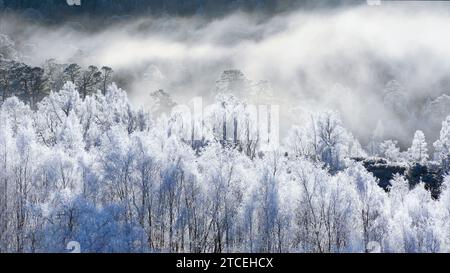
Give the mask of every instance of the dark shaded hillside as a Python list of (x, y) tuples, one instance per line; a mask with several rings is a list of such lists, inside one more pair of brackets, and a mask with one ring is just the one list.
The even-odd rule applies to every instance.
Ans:
[(25, 12), (36, 17), (42, 16), (47, 19), (56, 20), (60, 20), (75, 15), (93, 15), (97, 16), (130, 15), (178, 15), (182, 16), (199, 15), (204, 15), (208, 17), (213, 17), (222, 15), (239, 10), (250, 12), (262, 12), (268, 14), (275, 14), (281, 12), (289, 11), (295, 8), (303, 8), (308, 9), (320, 7), (334, 7), (343, 5), (360, 3), (366, 1), (356, 0), (302, 0), (215, 0), (125, 0), (81, 0), (81, 6), (69, 6), (65, 0), (43, 0), (39, 1), (29, 0), (0, 0), (0, 9), (10, 9), (14, 11)]
[(392, 164), (382, 158), (357, 158), (356, 161), (361, 161), (364, 167), (378, 179), (379, 186), (386, 190), (391, 186), (390, 181), (394, 176), (396, 174), (404, 175), (409, 182), (410, 186), (413, 187), (422, 182), (425, 184), (425, 188), (429, 190), (434, 198), (438, 197), (440, 193), (440, 188), (443, 181), (443, 172), (440, 166), (430, 164), (426, 165), (416, 164), (412, 166), (407, 166), (399, 164)]

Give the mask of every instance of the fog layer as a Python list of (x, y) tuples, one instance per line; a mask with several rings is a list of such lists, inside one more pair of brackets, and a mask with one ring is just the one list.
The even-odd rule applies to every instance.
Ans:
[[(176, 101), (182, 102), (195, 96), (212, 97), (216, 91), (216, 81), (225, 69), (240, 69), (254, 85), (263, 79), (272, 93), (272, 103), (281, 105), (283, 124), (297, 123), (304, 109), (334, 108), (340, 111), (345, 122), (363, 142), (370, 137), (377, 124), (383, 123), (383, 138), (392, 137), (408, 144), (416, 128), (429, 132), (441, 123), (437, 120), (427, 122), (426, 101), (431, 101), (443, 94), (449, 94), (450, 72), (450, 5), (443, 3), (432, 3), (414, 4), (410, 2), (317, 11), (298, 11), (267, 18), (240, 13), (214, 20), (198, 18), (144, 18), (130, 19), (94, 33), (84, 31), (89, 24), (72, 22), (60, 26), (42, 27), (27, 23), (23, 18), (1, 17), (0, 31), (13, 37), (23, 54), (23, 61), (40, 66), (46, 59), (54, 58), (61, 62), (78, 62), (84, 65), (94, 64), (111, 66), (120, 76), (135, 103), (146, 105), (152, 91), (163, 89), (172, 95)], [(436, 135), (428, 134), (429, 142), (434, 141)]]

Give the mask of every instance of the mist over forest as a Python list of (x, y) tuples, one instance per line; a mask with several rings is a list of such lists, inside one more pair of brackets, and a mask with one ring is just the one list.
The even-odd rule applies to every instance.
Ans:
[[(341, 112), (346, 123), (365, 143), (369, 140), (380, 120), (386, 138), (397, 138), (403, 147), (409, 146), (414, 130), (423, 129), (430, 140), (435, 140), (440, 123), (449, 104), (447, 83), (449, 82), (447, 59), (449, 55), (446, 38), (449, 5), (438, 3), (407, 4), (385, 3), (381, 6), (369, 6), (356, 2), (352, 4), (336, 4), (341, 1), (319, 1), (315, 8), (306, 9), (310, 6), (308, 1), (296, 4), (305, 7), (278, 13), (269, 5), (274, 2), (249, 1), (237, 2), (236, 7), (254, 6), (253, 13), (233, 12), (214, 18), (199, 15), (173, 16), (181, 6), (167, 4), (168, 16), (115, 16), (113, 3), (110, 11), (101, 9), (111, 17), (102, 20), (102, 29), (93, 33), (89, 30), (100, 24), (92, 23), (95, 18), (66, 19), (59, 23), (45, 24), (48, 14), (41, 10), (47, 5), (58, 8), (65, 3), (55, 5), (41, 1), (37, 4), (4, 1), (4, 11), (0, 31), (12, 38), (22, 61), (41, 67), (47, 59), (55, 59), (61, 63), (77, 62), (81, 65), (107, 65), (114, 68), (123, 87), (140, 103), (146, 103), (150, 92), (162, 89), (179, 101), (196, 96), (214, 97), (216, 83), (225, 69), (240, 69), (252, 86), (262, 84), (271, 91), (288, 112), (294, 111), (302, 106), (335, 108)], [(94, 2), (103, 5), (101, 1), (92, 1), (81, 6), (85, 12), (95, 12)], [(291, 113), (283, 113), (284, 130), (292, 123)], [(153, 5), (146, 1), (126, 1), (130, 6)], [(256, 7), (267, 7), (272, 14), (258, 13)], [(211, 6), (221, 10), (221, 2)], [(138, 13), (131, 7), (131, 14)], [(125, 5), (121, 0), (116, 5)]]
[[(382, 252), (450, 252), (450, 177), (450, 29), (450, 3), (430, 1), (422, 2), (383, 1), (382, 5), (367, 5), (365, 1), (337, 1), (251, 0), (247, 1), (203, 0), (181, 1), (82, 1), (81, 6), (70, 6), (64, 1), (22, 1), (0, 0), (0, 189), (5, 194), (0, 197), (0, 252), (62, 252), (69, 240), (76, 240), (89, 252), (370, 252), (369, 243), (376, 242)], [(264, 150), (265, 132), (251, 130), (260, 118), (252, 115), (252, 105), (279, 106), (279, 148)], [(176, 107), (187, 105), (197, 96), (210, 105), (201, 124), (186, 123)], [(277, 130), (271, 119), (266, 131)]]

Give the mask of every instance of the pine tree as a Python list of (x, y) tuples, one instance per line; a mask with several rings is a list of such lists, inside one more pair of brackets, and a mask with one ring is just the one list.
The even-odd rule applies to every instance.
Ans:
[(446, 116), (448, 117), (442, 122), (442, 129), (441, 129), (439, 138), (433, 145), (435, 149), (435, 160), (440, 161), (443, 166), (444, 170), (450, 170), (450, 116)]
[(417, 130), (414, 135), (413, 142), (412, 140), (412, 145), (409, 149), (408, 152), (410, 160), (413, 163), (417, 163), (422, 164), (426, 163), (426, 162), (428, 158), (428, 153), (427, 144), (425, 140), (425, 136), (423, 132), (419, 130)]

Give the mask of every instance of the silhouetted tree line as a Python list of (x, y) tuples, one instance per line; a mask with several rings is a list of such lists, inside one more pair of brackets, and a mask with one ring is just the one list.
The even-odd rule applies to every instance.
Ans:
[(36, 104), (52, 91), (59, 90), (67, 80), (76, 84), (82, 98), (99, 90), (104, 94), (106, 91), (107, 86), (111, 84), (113, 75), (113, 71), (110, 67), (104, 66), (100, 68), (94, 65), (84, 68), (75, 63), (69, 64), (59, 64), (52, 60), (48, 60), (43, 67), (36, 67), (23, 63), (11, 60), (0, 59), (0, 101), (4, 102), (8, 97), (17, 96), (34, 108)]

